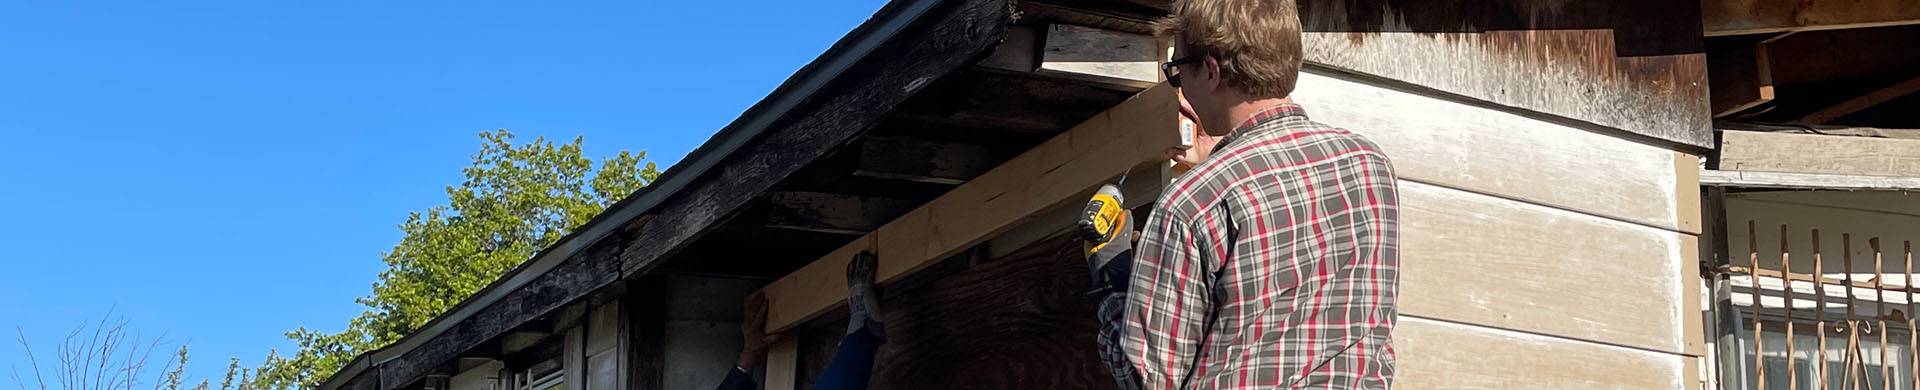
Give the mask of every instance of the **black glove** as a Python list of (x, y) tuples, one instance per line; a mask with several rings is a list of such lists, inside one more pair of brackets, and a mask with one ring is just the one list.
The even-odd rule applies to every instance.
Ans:
[(1124, 292), (1131, 281), (1131, 271), (1133, 267), (1133, 257), (1131, 215), (1123, 215), (1117, 233), (1109, 242), (1103, 243), (1086, 242), (1088, 266), (1091, 273), (1091, 287), (1087, 294), (1092, 297), (1114, 292)]

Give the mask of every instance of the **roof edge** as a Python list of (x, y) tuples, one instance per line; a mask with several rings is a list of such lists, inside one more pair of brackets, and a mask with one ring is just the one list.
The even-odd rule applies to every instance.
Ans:
[(448, 330), (453, 324), (472, 316), (484, 308), (618, 230), (626, 222), (639, 217), (679, 191), (744, 145), (805, 100), (943, 1), (941, 0), (894, 0), (780, 85), (765, 98), (751, 107), (652, 183), (630, 195), (494, 282), (393, 344), (359, 355), (320, 384), (318, 390), (339, 390), (346, 382), (423, 344)]

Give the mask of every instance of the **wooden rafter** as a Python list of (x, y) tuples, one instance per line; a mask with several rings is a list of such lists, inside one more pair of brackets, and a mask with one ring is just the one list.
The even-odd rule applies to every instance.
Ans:
[(858, 252), (872, 250), (880, 257), (877, 279), (884, 285), (967, 249), (1013, 227), (1033, 216), (1075, 199), (1131, 167), (1161, 157), (1163, 150), (1179, 144), (1177, 104), (1171, 87), (1162, 85), (1145, 91), (943, 195), (762, 289), (770, 300), (768, 331), (786, 330), (845, 303), (845, 264)]
[(1809, 114), (1801, 118), (1800, 122), (1812, 124), (1823, 124), (1889, 101), (1901, 97), (1920, 91), (1920, 76), (1896, 83), (1892, 85), (1854, 98)]
[(1720, 36), (1778, 32), (1842, 29), (1915, 24), (1920, 24), (1920, 5), (1910, 0), (1703, 0), (1701, 10), (1704, 32), (1708, 36)]

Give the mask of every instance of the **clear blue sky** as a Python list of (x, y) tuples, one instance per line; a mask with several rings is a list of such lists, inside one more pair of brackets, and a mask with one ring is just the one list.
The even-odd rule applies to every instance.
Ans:
[(11, 328), (20, 325), (44, 355), (69, 328), (114, 306), (139, 329), (193, 344), (192, 376), (217, 380), (230, 356), (254, 365), (270, 348), (293, 349), (281, 333), (302, 326), (335, 332), (363, 308), (352, 300), (367, 293), (407, 213), (444, 203), (443, 186), (457, 183), (483, 131), (505, 128), (525, 139), (585, 137), (588, 154), (597, 157), (643, 149), (664, 166), (675, 162), (882, 6), (882, 0), (515, 2), (433, 1), (190, 1), (186, 2), (13, 0), (0, 2), (0, 183), (0, 326), (0, 370), (26, 369)]

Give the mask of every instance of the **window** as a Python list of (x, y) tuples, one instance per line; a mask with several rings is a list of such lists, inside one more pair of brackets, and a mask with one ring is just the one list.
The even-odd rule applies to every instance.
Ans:
[[(1848, 380), (1867, 383), (1874, 389), (1881, 389), (1883, 367), (1892, 378), (1890, 390), (1913, 390), (1913, 363), (1909, 332), (1904, 323), (1887, 322), (1889, 330), (1883, 363), (1880, 329), (1871, 328), (1879, 325), (1878, 321), (1863, 321), (1857, 347), (1852, 349), (1846, 321), (1827, 321), (1825, 364), (1813, 364), (1821, 358), (1817, 323), (1796, 318), (1792, 372), (1799, 389), (1820, 389), (1819, 382), (1823, 374), (1829, 389), (1858, 388), (1844, 386)], [(1763, 365), (1767, 389), (1788, 389), (1790, 380), (1786, 344), (1786, 323), (1776, 320), (1762, 320)], [(1741, 366), (1751, 366), (1755, 357), (1750, 318), (1740, 336)], [(1754, 383), (1758, 373), (1748, 369), (1746, 383)], [(1850, 361), (1856, 361), (1851, 373), (1847, 373)], [(1857, 355), (1849, 359), (1849, 350), (1857, 351)]]

